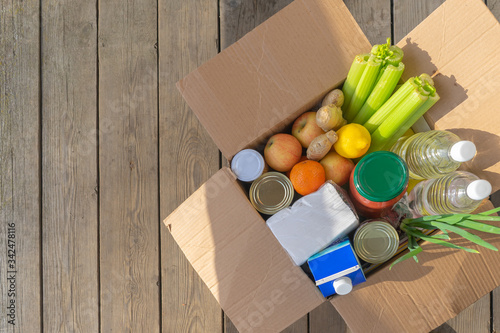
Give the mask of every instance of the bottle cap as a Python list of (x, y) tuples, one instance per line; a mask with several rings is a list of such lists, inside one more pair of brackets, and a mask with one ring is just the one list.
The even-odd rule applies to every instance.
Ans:
[(335, 292), (339, 295), (345, 295), (351, 292), (352, 288), (353, 288), (352, 284), (352, 280), (349, 277), (345, 276), (337, 279), (333, 281), (333, 286), (335, 290)]
[(470, 160), (475, 156), (476, 152), (476, 147), (474, 143), (470, 141), (463, 140), (463, 141), (456, 142), (456, 143), (452, 145), (450, 152), (450, 154), (451, 158), (457, 162), (465, 162)]
[(490, 195), (492, 190), (492, 186), (489, 182), (485, 180), (480, 179), (478, 180), (472, 181), (467, 187), (466, 192), (468, 197), (474, 200), (482, 200), (486, 198)]
[(239, 180), (247, 182), (250, 182), (258, 178), (263, 172), (265, 164), (264, 159), (260, 153), (255, 150), (251, 149), (244, 149), (236, 154), (233, 158), (231, 164), (231, 168)]

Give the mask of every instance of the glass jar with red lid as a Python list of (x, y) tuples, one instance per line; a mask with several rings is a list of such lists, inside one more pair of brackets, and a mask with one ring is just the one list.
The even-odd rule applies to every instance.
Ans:
[(360, 215), (370, 218), (376, 218), (388, 215), (393, 205), (403, 197), (408, 185), (409, 174), (406, 163), (397, 155), (391, 152), (385, 151), (378, 151), (367, 155), (358, 162), (350, 175), (349, 188), (350, 196), (356, 209)]

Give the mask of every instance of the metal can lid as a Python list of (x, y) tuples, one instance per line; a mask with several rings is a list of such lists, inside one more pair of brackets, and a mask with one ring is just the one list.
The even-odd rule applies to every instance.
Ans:
[(354, 247), (357, 254), (364, 261), (375, 264), (381, 263), (390, 259), (397, 251), (399, 244), (399, 237), (394, 227), (387, 222), (379, 220), (366, 223), (359, 227), (354, 236)]
[(255, 150), (251, 149), (244, 149), (236, 154), (233, 158), (231, 162), (231, 168), (239, 180), (247, 182), (250, 182), (256, 179), (263, 173), (265, 165), (264, 159), (260, 153)]
[(258, 211), (264, 214), (271, 215), (290, 205), (293, 199), (294, 191), (291, 181), (283, 174), (276, 172), (268, 172), (263, 174), (252, 183), (249, 193), (251, 203)]
[(378, 151), (367, 155), (361, 159), (354, 169), (353, 179), (356, 190), (360, 195), (369, 200), (375, 202), (384, 202), (392, 200), (404, 191), (408, 183), (409, 175), (406, 163), (397, 155), (391, 152), (385, 151)]

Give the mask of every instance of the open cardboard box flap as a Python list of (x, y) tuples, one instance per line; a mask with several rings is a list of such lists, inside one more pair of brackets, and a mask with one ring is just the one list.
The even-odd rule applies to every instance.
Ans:
[(294, 265), (288, 255), (271, 233), (259, 213), (253, 208), (232, 172), (226, 167), (216, 173), (164, 221), (179, 246), (226, 313), (241, 332), (251, 331), (252, 326), (259, 326), (258, 332), (278, 332), (290, 325), (294, 321), (324, 302), (324, 298), (311, 280), (302, 272), (301, 268)]
[[(370, 46), (342, 1), (312, 0), (297, 0), (178, 83), (180, 91), (225, 156), (229, 159), (242, 148), (253, 147), (319, 101), (326, 92), (342, 83), (355, 54), (369, 51)], [(164, 221), (188, 259), (241, 332), (279, 332), (324, 301), (315, 287), (291, 261), (248, 200), (230, 170), (223, 168)], [(474, 160), (463, 167), (490, 181), (495, 189), (500, 188), (500, 156), (499, 117), (496, 111), (500, 102), (500, 67), (495, 59), (500, 50), (500, 25), (481, 1), (448, 0), (398, 44), (404, 50), (405, 78), (422, 73), (436, 74), (434, 80), (441, 99), (425, 116), (432, 128), (451, 130), (464, 139), (471, 139), (478, 147), (478, 153)], [(408, 260), (399, 264), (390, 272), (386, 267), (370, 276), (367, 283), (357, 286), (350, 295), (332, 298), (332, 302), (354, 332), (378, 331), (391, 332), (426, 332), (457, 314), (480, 297), (500, 284), (500, 254), (486, 249), (476, 256), (425, 243), (420, 265)], [(485, 236), (486, 240), (500, 248), (500, 237)]]
[(268, 138), (271, 133), (278, 131), (291, 122), (299, 115), (311, 107), (330, 90), (342, 83), (355, 55), (371, 49), (371, 45), (342, 1), (312, 0), (296, 0), (229, 47), (178, 82), (178, 87), (184, 98), (226, 158), (230, 159), (239, 151), (248, 146), (255, 146)]

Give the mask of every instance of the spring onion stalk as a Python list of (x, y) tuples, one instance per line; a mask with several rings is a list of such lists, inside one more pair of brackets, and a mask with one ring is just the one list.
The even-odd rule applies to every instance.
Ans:
[(412, 114), (422, 106), (429, 97), (421, 93), (418, 89), (414, 89), (407, 98), (400, 103), (393, 111), (371, 135), (371, 144), (367, 153), (369, 153), (380, 150), (384, 147), (388, 140), (391, 139), (401, 126), (410, 118)]
[(346, 79), (343, 85), (342, 90), (344, 97), (343, 109), (346, 109), (349, 104), (357, 86), (360, 79), (363, 73), (370, 55), (369, 52), (365, 54), (361, 54), (356, 56), (351, 66)]
[(388, 65), (382, 72), (381, 78), (378, 81), (367, 99), (352, 122), (354, 123), (363, 124), (388, 100), (401, 77), (405, 67), (401, 61), (398, 66)]
[[(418, 262), (416, 255), (423, 251), (416, 241), (417, 238), (430, 242), (452, 248), (464, 250), (471, 253), (478, 253), (479, 251), (465, 247), (459, 246), (449, 242), (448, 232), (454, 233), (475, 244), (494, 251), (499, 251), (496, 247), (480, 238), (480, 237), (470, 232), (463, 230), (464, 228), (494, 234), (500, 234), (500, 227), (487, 224), (479, 221), (491, 221), (500, 222), (500, 216), (490, 216), (500, 211), (500, 207), (489, 211), (478, 214), (452, 214), (425, 216), (418, 218), (404, 218), (400, 227), (402, 231), (406, 233), (408, 237), (408, 246), (409, 252), (396, 260), (391, 264), (390, 269), (396, 264), (412, 257)], [(425, 235), (421, 229), (432, 230), (440, 230), (444, 234), (435, 234)]]
[(380, 60), (373, 56), (369, 58), (364, 71), (352, 96), (348, 106), (344, 113), (344, 117), (348, 122), (352, 122), (354, 118), (363, 105), (370, 94), (376, 82), (382, 63)]
[(414, 78), (412, 77), (405, 82), (377, 111), (374, 115), (373, 115), (362, 125), (372, 134), (378, 127), (392, 112), (401, 102), (405, 100), (410, 93), (416, 88), (416, 84), (413, 82)]
[(399, 129), (395, 132), (391, 138), (387, 140), (386, 144), (383, 146), (381, 150), (389, 150), (404, 133), (414, 125), (416, 121), (426, 113), (440, 98), (436, 91), (433, 95), (429, 95), (427, 100), (425, 101), (423, 105), (418, 108)]

